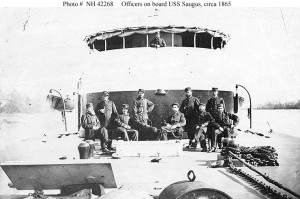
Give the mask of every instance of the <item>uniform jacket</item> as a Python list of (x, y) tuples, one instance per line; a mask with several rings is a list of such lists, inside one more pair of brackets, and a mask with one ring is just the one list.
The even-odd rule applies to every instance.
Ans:
[(211, 114), (205, 111), (200, 111), (202, 112), (199, 112), (197, 119), (197, 125), (201, 126), (206, 123), (209, 122), (214, 122), (214, 120), (212, 116), (210, 115)]
[(159, 37), (155, 37), (151, 42), (151, 45), (155, 46), (158, 45), (161, 47), (165, 47), (166, 45), (165, 40)]
[(152, 111), (154, 108), (154, 104), (152, 102), (145, 98), (143, 98), (137, 97), (133, 102), (133, 119), (143, 122), (147, 121), (146, 122), (147, 124), (148, 115), (147, 113)]
[(133, 119), (133, 124), (135, 129), (140, 129), (148, 126), (146, 125), (148, 124), (147, 121), (148, 117), (144, 117), (146, 116), (142, 113), (143, 112), (137, 111), (137, 113), (136, 113), (134, 118)]
[[(111, 123), (111, 117), (113, 116), (115, 119), (118, 115), (118, 113), (115, 105), (114, 102), (113, 102), (109, 100), (106, 101), (102, 100), (101, 102), (97, 104), (96, 111), (96, 113), (98, 116), (102, 127), (106, 127), (110, 125)], [(101, 113), (100, 110), (104, 108), (105, 109), (105, 113)]]
[(215, 124), (217, 128), (221, 127), (230, 126), (232, 124), (231, 121), (232, 119), (234, 127), (235, 126), (238, 125), (239, 121), (239, 120), (238, 116), (235, 115), (224, 111), (222, 114), (217, 114), (215, 118)]
[(179, 111), (184, 114), (185, 118), (187, 119), (191, 119), (196, 118), (199, 111), (199, 106), (200, 102), (198, 98), (191, 96), (192, 97), (188, 97), (182, 101)]
[(130, 114), (122, 114), (118, 116), (116, 120), (115, 120), (118, 127), (123, 127), (127, 129), (129, 129), (129, 125), (130, 126), (132, 122), (131, 123), (131, 119), (129, 115)]
[(81, 120), (81, 124), (84, 129), (93, 129), (93, 127), (95, 128), (99, 128), (100, 126), (100, 122), (95, 114), (88, 112), (87, 111), (86, 115), (82, 115)]
[(179, 112), (176, 112), (169, 116), (166, 122), (170, 124), (171, 125), (177, 125), (177, 127), (181, 127), (186, 125), (186, 120), (184, 116), (184, 114), (182, 114), (182, 113), (178, 111)]
[(206, 112), (209, 112), (212, 117), (214, 117), (218, 114), (217, 105), (219, 104), (223, 104), (224, 106), (224, 111), (225, 109), (225, 103), (223, 99), (224, 98), (216, 97), (211, 97), (208, 101), (206, 105)]

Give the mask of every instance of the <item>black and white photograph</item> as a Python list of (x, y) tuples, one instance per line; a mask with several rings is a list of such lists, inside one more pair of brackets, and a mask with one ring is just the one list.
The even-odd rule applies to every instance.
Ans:
[(0, 5), (0, 198), (115, 199), (198, 199), (203, 198), (236, 199), (244, 198), (251, 199), (300, 199), (300, 10), (300, 4), (293, 1), (246, 1), (242, 3), (236, 0), (224, 1), (197, 0), (177, 1), (151, 0), (124, 1), (120, 0), (94, 1), (74, 0), (38, 1), (4, 1)]

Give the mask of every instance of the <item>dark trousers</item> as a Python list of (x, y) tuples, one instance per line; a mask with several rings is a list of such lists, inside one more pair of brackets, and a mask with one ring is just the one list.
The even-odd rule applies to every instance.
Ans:
[(105, 127), (101, 127), (103, 128), (100, 128), (99, 135), (101, 143), (101, 148), (104, 149), (108, 147), (106, 145), (109, 141), (109, 136), (108, 131)]
[(127, 129), (123, 127), (117, 127), (115, 131), (115, 134), (117, 135), (113, 135), (113, 137), (117, 137), (121, 136), (124, 141), (130, 141), (128, 140), (138, 141), (138, 131), (133, 129)]
[(216, 143), (217, 135), (216, 130), (217, 130), (213, 125), (209, 124), (207, 128), (207, 132), (208, 144), (210, 149), (212, 148), (216, 148)]
[(94, 129), (85, 129), (85, 139), (83, 140), (91, 140), (95, 141), (95, 133)]
[(191, 141), (195, 139), (195, 131), (196, 123), (194, 119), (188, 119), (187, 117), (186, 122), (185, 129), (187, 133), (188, 139), (190, 140), (190, 144), (193, 142)]
[(231, 132), (231, 128), (227, 126), (225, 126), (223, 127), (224, 131), (219, 134), (218, 134), (216, 139), (217, 143), (221, 149), (222, 143), (221, 145), (222, 141), (221, 143), (222, 137), (227, 138), (229, 137), (229, 133)]
[(152, 127), (144, 127), (140, 129), (139, 132), (139, 140), (141, 141), (152, 140), (156, 140), (157, 136), (158, 136), (157, 129), (158, 128)]
[(203, 149), (207, 149), (206, 144), (206, 136), (205, 129), (201, 128), (199, 129), (197, 129), (195, 135), (195, 141), (196, 145), (200, 140), (200, 147)]

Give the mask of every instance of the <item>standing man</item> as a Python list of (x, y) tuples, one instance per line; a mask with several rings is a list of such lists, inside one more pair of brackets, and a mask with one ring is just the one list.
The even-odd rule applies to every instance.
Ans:
[(224, 99), (219, 97), (218, 94), (218, 88), (213, 87), (212, 89), (213, 95), (208, 101), (206, 105), (206, 112), (209, 112), (212, 117), (216, 117), (214, 116), (218, 115), (217, 105), (219, 104), (223, 104), (225, 109), (225, 104)]
[(173, 103), (172, 106), (172, 114), (168, 117), (167, 121), (164, 121), (164, 126), (161, 127), (161, 138), (158, 139), (164, 140), (168, 140), (168, 133), (170, 133), (172, 134), (174, 138), (181, 138), (183, 134), (183, 129), (182, 127), (186, 125), (186, 120), (183, 113), (179, 112), (179, 104), (177, 103)]
[(138, 92), (138, 96), (133, 102), (133, 110), (134, 128), (139, 131), (139, 140), (155, 140), (157, 135), (157, 130), (155, 127), (151, 127), (148, 123), (148, 112), (151, 112), (154, 108), (154, 104), (150, 101), (144, 97), (145, 92), (144, 89), (139, 89)]
[(186, 147), (190, 148), (189, 147), (193, 148), (194, 147), (194, 143), (193, 142), (195, 138), (195, 129), (196, 125), (197, 117), (199, 110), (200, 100), (199, 102), (198, 98), (192, 96), (192, 89), (189, 87), (188, 87), (184, 90), (186, 94), (186, 99), (183, 100), (179, 109), (181, 113), (183, 113), (186, 119), (186, 123), (185, 128), (186, 129), (189, 140), (189, 146)]
[[(124, 141), (129, 141), (130, 139), (134, 141), (138, 141), (138, 131), (134, 129), (133, 130), (131, 126), (132, 124), (131, 119), (128, 112), (129, 106), (128, 104), (123, 104), (122, 107), (122, 113), (124, 114), (119, 115), (117, 119), (116, 120), (117, 125), (116, 132), (117, 136), (121, 135)], [(114, 135), (113, 137), (115, 137)]]
[[(219, 104), (223, 104), (225, 109), (225, 104), (224, 99), (219, 97), (218, 94), (218, 88), (213, 87), (212, 89), (213, 95), (208, 101), (206, 105), (206, 112), (210, 113), (210, 114), (214, 119), (216, 118), (218, 114), (218, 110), (217, 105)], [(209, 123), (208, 127), (207, 128), (207, 135), (209, 143), (209, 152), (215, 151), (216, 147), (216, 142), (217, 132), (213, 123)]]
[(85, 131), (85, 139), (83, 140), (95, 140), (95, 131), (99, 129), (100, 127), (100, 123), (95, 113), (93, 108), (93, 104), (92, 103), (88, 103), (87, 105), (86, 103), (86, 114), (81, 116), (81, 124), (83, 128)]
[(216, 115), (215, 122), (215, 128), (222, 132), (217, 135), (217, 142), (220, 149), (221, 147), (221, 141), (222, 137), (228, 138), (229, 137), (233, 138), (234, 137), (238, 134), (236, 134), (237, 131), (235, 127), (238, 125), (239, 121), (239, 120), (238, 116), (235, 115), (224, 111), (224, 106), (223, 104), (219, 104), (217, 105), (218, 111), (218, 115)]
[(200, 151), (205, 152), (207, 151), (206, 142), (206, 135), (207, 127), (209, 123), (214, 122), (214, 120), (211, 115), (207, 112), (205, 110), (205, 105), (204, 103), (200, 103), (199, 108), (199, 113), (197, 119), (196, 131), (195, 138), (195, 144), (194, 149), (198, 148), (197, 147), (197, 144), (200, 140), (200, 146), (202, 150)]
[(100, 101), (97, 105), (96, 109), (96, 113), (100, 121), (101, 127), (100, 134), (101, 148), (103, 152), (109, 152), (109, 150), (107, 148), (111, 149), (111, 141), (108, 139), (111, 138), (111, 135), (109, 135), (108, 130), (111, 130), (113, 127), (113, 122), (115, 117), (116, 119), (118, 115), (116, 107), (114, 103), (114, 102), (109, 100), (109, 92), (105, 91), (104, 91), (102, 95), (102, 101)]

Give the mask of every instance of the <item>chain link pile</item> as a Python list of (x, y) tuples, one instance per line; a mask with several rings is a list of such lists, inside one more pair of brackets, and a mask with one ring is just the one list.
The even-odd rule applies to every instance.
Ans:
[(276, 153), (276, 149), (274, 147), (268, 146), (245, 147), (244, 147), (243, 146), (236, 148), (231, 147), (227, 147), (222, 149), (221, 154), (223, 156), (228, 156), (228, 151), (230, 151), (235, 154), (244, 159), (248, 163), (254, 166), (279, 166), (279, 164), (277, 160), (278, 158), (278, 153)]

